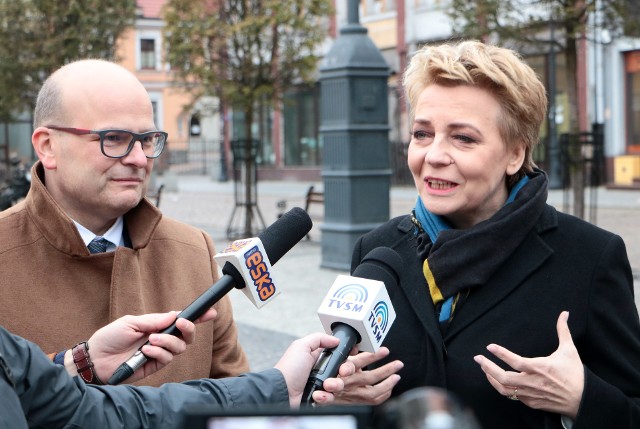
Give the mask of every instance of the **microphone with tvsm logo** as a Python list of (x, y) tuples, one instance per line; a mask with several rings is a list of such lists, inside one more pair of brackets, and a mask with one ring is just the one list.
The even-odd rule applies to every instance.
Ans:
[[(258, 309), (271, 300), (280, 292), (273, 277), (270, 267), (311, 231), (312, 222), (308, 214), (303, 209), (296, 207), (283, 215), (256, 237), (234, 241), (223, 251), (213, 257), (222, 266), (222, 277), (181, 312), (178, 317), (193, 321), (202, 315), (233, 288), (241, 289)], [(117, 369), (108, 381), (110, 385), (118, 384), (127, 379), (148, 360), (142, 352), (141, 348)], [(174, 323), (160, 333), (180, 336), (180, 332)]]
[(353, 346), (357, 344), (360, 351), (377, 352), (396, 316), (387, 290), (394, 291), (399, 281), (399, 276), (403, 263), (398, 253), (388, 247), (378, 247), (369, 252), (354, 271), (352, 276), (339, 275), (331, 287), (318, 310), (318, 314), (325, 331), (340, 339), (339, 345), (333, 348), (325, 349), (320, 355), (309, 376), (301, 401), (302, 405), (313, 405), (313, 391), (322, 390), (323, 381), (337, 375), (340, 366), (347, 358)]

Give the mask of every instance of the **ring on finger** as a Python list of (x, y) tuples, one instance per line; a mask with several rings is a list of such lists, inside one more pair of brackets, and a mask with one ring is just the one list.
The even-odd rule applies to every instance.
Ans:
[(516, 401), (520, 400), (519, 399), (517, 393), (518, 395), (518, 388), (516, 387), (515, 386), (513, 394), (509, 395), (508, 398), (508, 399)]

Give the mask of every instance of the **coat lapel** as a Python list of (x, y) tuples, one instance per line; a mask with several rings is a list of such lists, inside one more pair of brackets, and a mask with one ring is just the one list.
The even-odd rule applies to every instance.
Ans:
[(428, 286), (426, 280), (422, 274), (422, 264), (417, 255), (417, 244), (411, 233), (413, 225), (409, 217), (407, 217), (398, 224), (398, 228), (401, 232), (401, 239), (390, 247), (398, 252), (401, 257), (406, 264), (406, 272), (400, 273), (401, 279), (399, 283), (401, 289), (421, 323), (424, 329), (428, 334), (430, 338), (438, 348), (443, 346), (442, 337), (439, 328), (438, 322), (435, 316), (435, 309), (428, 290)]

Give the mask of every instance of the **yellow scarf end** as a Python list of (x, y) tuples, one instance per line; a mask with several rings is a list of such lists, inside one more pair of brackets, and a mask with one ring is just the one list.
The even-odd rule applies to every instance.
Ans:
[(444, 299), (440, 290), (437, 286), (435, 279), (431, 271), (428, 263), (428, 259), (425, 259), (423, 266), (423, 272), (424, 276), (427, 281), (431, 297), (434, 304), (438, 304), (439, 302), (444, 301)]

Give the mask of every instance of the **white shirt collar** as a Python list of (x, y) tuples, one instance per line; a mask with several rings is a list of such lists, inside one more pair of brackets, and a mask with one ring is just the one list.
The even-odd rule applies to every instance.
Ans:
[[(108, 229), (102, 237), (111, 242), (106, 251), (108, 252), (116, 250), (116, 246), (124, 246), (123, 231), (123, 217), (119, 216), (112, 226)], [(97, 235), (74, 220), (73, 221), (80, 235), (86, 245), (88, 245)]]

